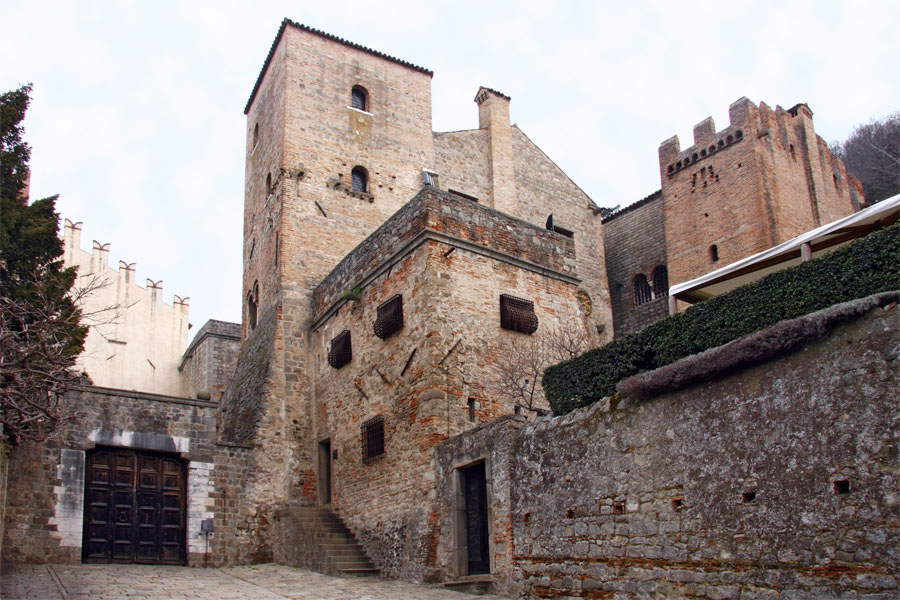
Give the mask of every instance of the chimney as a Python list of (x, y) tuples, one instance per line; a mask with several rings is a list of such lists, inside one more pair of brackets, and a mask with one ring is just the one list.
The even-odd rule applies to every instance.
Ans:
[(476, 95), (475, 100), (479, 108), (479, 129), (486, 129), (488, 133), (492, 182), (492, 204), (494, 208), (508, 214), (514, 214), (516, 206), (516, 191), (509, 109), (510, 98), (490, 88), (481, 87)]

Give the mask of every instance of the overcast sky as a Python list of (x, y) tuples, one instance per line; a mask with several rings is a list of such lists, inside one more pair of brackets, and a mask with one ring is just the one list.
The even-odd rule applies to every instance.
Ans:
[(34, 83), (33, 102), (26, 121), (26, 138), (32, 147), (32, 198), (60, 193), (60, 215), (84, 222), (83, 247), (89, 249), (92, 238), (111, 245), (110, 263), (137, 262), (138, 281), (162, 279), (167, 303), (174, 294), (189, 296), (194, 333), (208, 318), (240, 321), (244, 122), (242, 111), (281, 20), (284, 16), (433, 70), (433, 126), (438, 132), (478, 127), (474, 94), (482, 84), (512, 96), (511, 118), (601, 206), (628, 205), (659, 188), (657, 149), (661, 141), (677, 133), (688, 147), (693, 125), (711, 115), (720, 129), (727, 125), (727, 105), (743, 96), (786, 108), (805, 101), (813, 109), (816, 131), (828, 141), (843, 140), (857, 124), (900, 110), (900, 2), (706, 2), (536, 2), (397, 2), (226, 2), (69, 2), (1, 0), (0, 91)]

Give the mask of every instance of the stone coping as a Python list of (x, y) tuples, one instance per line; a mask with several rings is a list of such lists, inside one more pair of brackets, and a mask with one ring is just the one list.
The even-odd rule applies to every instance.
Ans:
[(219, 403), (212, 401), (170, 396), (138, 391), (87, 385), (78, 385), (71, 388), (76, 391), (137, 400), (144, 400), (196, 406), (204, 408), (216, 408)]

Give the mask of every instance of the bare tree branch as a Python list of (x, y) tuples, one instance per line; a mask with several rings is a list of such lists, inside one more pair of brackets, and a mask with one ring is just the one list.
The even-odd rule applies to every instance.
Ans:
[(577, 356), (590, 348), (591, 339), (587, 332), (578, 324), (569, 324), (541, 330), (518, 343), (512, 344), (504, 349), (504, 356), (494, 369), (495, 378), (492, 387), (495, 395), (525, 409), (535, 411), (545, 409), (544, 393), (540, 383), (544, 370), (551, 365)]

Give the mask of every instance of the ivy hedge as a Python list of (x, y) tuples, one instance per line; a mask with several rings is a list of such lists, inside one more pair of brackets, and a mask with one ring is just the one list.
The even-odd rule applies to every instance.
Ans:
[(843, 302), (882, 292), (900, 289), (900, 223), (875, 232), (827, 255), (776, 273), (717, 297), (697, 304), (686, 311), (663, 319), (639, 331), (546, 369), (542, 383), (548, 400), (555, 414), (561, 415), (614, 394), (618, 381), (641, 372), (655, 369), (680, 359), (729, 342), (787, 319), (792, 319)]

